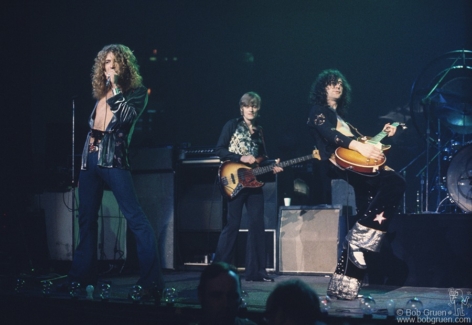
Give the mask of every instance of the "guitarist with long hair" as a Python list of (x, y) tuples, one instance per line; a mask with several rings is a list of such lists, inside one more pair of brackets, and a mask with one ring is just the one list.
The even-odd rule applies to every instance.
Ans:
[[(269, 277), (265, 269), (266, 261), (264, 214), (264, 199), (262, 187), (250, 187), (243, 190), (228, 200), (228, 206), (227, 222), (220, 235), (215, 255), (214, 262), (221, 262), (232, 263), (236, 239), (238, 234), (244, 205), (248, 213), (248, 235), (246, 249), (245, 280), (250, 281), (274, 282), (273, 278)], [(216, 152), (222, 161), (240, 162), (249, 166), (260, 165), (267, 157), (262, 128), (257, 122), (258, 115), (261, 107), (261, 98), (256, 92), (247, 92), (241, 98), (239, 104), (241, 117), (229, 120), (223, 128), (216, 147)], [(282, 172), (282, 168), (274, 165), (273, 173)]]
[[(318, 148), (321, 159), (321, 167), (330, 179), (343, 179), (353, 186), (356, 199), (357, 213), (355, 217), (356, 221), (346, 237), (343, 250), (334, 273), (328, 286), (328, 296), (351, 300), (357, 298), (359, 289), (367, 267), (364, 256), (364, 252), (379, 252), (390, 221), (394, 215), (404, 193), (406, 184), (402, 176), (383, 165), (385, 159), (383, 147), (363, 139), (357, 139), (353, 134), (357, 131), (344, 120), (350, 101), (351, 87), (342, 74), (337, 70), (324, 70), (318, 76), (311, 88), (310, 97), (311, 108), (307, 123)], [(397, 130), (395, 125), (386, 124), (380, 136), (393, 136)], [(349, 153), (356, 158), (354, 163), (349, 164)], [(344, 158), (339, 154), (340, 150), (344, 150)]]

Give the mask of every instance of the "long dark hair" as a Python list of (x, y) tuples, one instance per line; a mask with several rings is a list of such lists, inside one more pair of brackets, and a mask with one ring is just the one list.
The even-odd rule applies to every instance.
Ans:
[(347, 113), (347, 109), (350, 104), (351, 100), (351, 87), (344, 76), (341, 72), (335, 69), (328, 69), (321, 72), (313, 83), (310, 90), (309, 99), (309, 105), (317, 105), (328, 106), (327, 99), (326, 87), (329, 85), (333, 85), (337, 84), (338, 80), (341, 79), (343, 86), (343, 91), (342, 95), (338, 101), (336, 111), (341, 117), (345, 116)]

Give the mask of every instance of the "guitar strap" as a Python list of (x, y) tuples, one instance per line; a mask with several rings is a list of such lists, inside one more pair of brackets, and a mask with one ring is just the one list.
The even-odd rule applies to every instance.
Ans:
[(360, 137), (365, 138), (365, 136), (361, 133), (359, 132), (357, 128), (354, 127), (351, 123), (347, 122), (346, 122)]
[(268, 157), (267, 147), (265, 141), (263, 133), (263, 131), (262, 127), (259, 126), (259, 130), (263, 146), (264, 146), (264, 151), (265, 155), (263, 156)]

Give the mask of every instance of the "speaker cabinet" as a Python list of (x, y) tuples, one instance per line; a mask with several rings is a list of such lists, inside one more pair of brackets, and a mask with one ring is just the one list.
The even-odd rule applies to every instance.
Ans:
[[(193, 231), (191, 232), (180, 233), (179, 240), (180, 254), (184, 267), (204, 267), (211, 263), (213, 257), (218, 243), (220, 232), (203, 232)], [(276, 229), (265, 229), (266, 260), (266, 271), (276, 271)], [(248, 229), (240, 229), (238, 235), (235, 246), (234, 259), (231, 263), (235, 265), (240, 270), (245, 270), (246, 249)]]
[(343, 179), (333, 179), (331, 182), (331, 198), (332, 198), (331, 202), (332, 206), (339, 205), (343, 207), (343, 213), (350, 215), (356, 214), (356, 208), (355, 195), (353, 187)]
[[(276, 233), (275, 229), (266, 229), (265, 232), (266, 259), (266, 271), (276, 271)], [(240, 229), (238, 237), (236, 242), (235, 253), (235, 266), (240, 270), (245, 270), (246, 251), (247, 241), (248, 229)]]
[(223, 210), (223, 198), (218, 187), (217, 181), (218, 169), (220, 163), (219, 159), (190, 159), (181, 161), (177, 164), (176, 175), (176, 205), (176, 266), (196, 266), (206, 265), (205, 260), (211, 259), (211, 254), (214, 253), (218, 240), (219, 234), (222, 228)]
[[(70, 210), (72, 207), (72, 192), (48, 192), (37, 196), (36, 201), (37, 206), (44, 210), (45, 216), (49, 255), (51, 260), (66, 261), (71, 261), (73, 257), (73, 247), (76, 247), (79, 242), (79, 230), (77, 212), (73, 214)], [(97, 251), (99, 260), (119, 260), (126, 259), (127, 254), (126, 243), (126, 229), (127, 225), (126, 220), (121, 213), (117, 203), (111, 191), (105, 190), (103, 194), (102, 203), (99, 211), (98, 228), (98, 242)], [(75, 192), (76, 199), (75, 204), (75, 209), (77, 209), (80, 203), (78, 199), (78, 188)]]
[(145, 147), (131, 146), (129, 152), (129, 159), (132, 166), (133, 171), (145, 171), (149, 172), (154, 171), (168, 171), (173, 169), (173, 151), (174, 151), (172, 146), (158, 147)]
[(178, 168), (176, 174), (177, 180), (176, 203), (176, 208), (178, 227), (178, 231), (220, 231), (222, 227), (222, 223), (223, 199), (217, 184), (218, 168), (219, 164), (186, 164), (182, 163)]
[(342, 243), (347, 231), (347, 226), (346, 219), (341, 212), (341, 206), (292, 206), (288, 207), (280, 207), (279, 213), (278, 256), (278, 273), (287, 273), (326, 274), (334, 272), (338, 258), (342, 249)]
[[(278, 220), (277, 219), (278, 208), (280, 200), (279, 198), (278, 189), (277, 175), (270, 173), (258, 177), (258, 181), (259, 180), (265, 183), (262, 188), (264, 195), (264, 223), (266, 229), (276, 229)], [(243, 229), (248, 229), (248, 219), (249, 217), (245, 208), (244, 207), (240, 228)]]
[(169, 269), (174, 269), (174, 202), (174, 171), (156, 173), (154, 172), (149, 173), (145, 172), (134, 172), (133, 178), (138, 199), (155, 232), (161, 258), (161, 262), (162, 268)]

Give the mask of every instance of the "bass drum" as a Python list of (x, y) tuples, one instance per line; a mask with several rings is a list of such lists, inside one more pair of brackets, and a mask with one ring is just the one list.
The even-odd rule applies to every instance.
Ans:
[(452, 159), (447, 171), (447, 188), (450, 196), (458, 206), (460, 208), (465, 212), (472, 212), (472, 144), (468, 144), (458, 151)]

